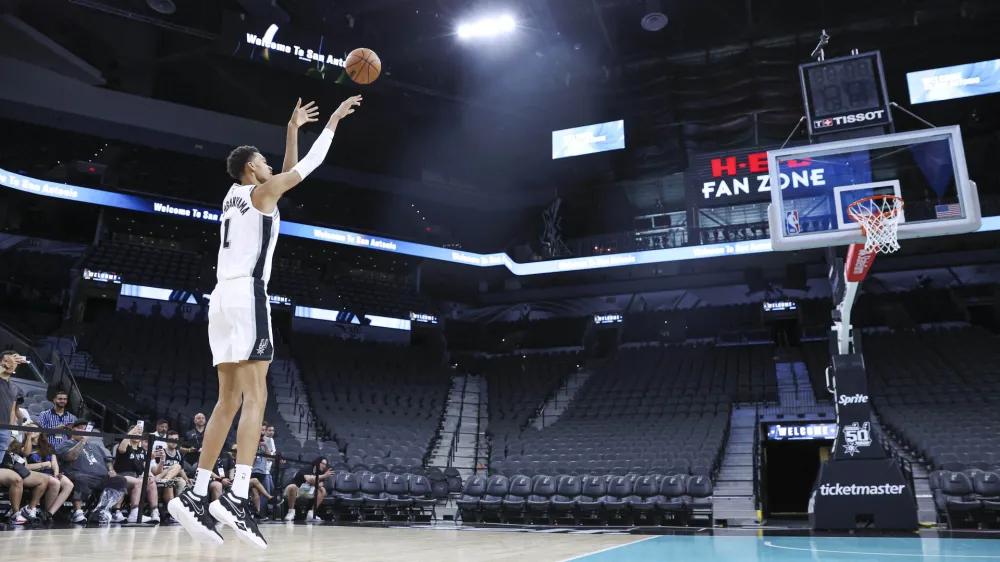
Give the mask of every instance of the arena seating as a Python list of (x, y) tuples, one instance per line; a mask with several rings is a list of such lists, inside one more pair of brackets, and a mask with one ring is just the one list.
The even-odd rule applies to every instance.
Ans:
[(649, 347), (620, 350), (617, 356), (600, 364), (566, 411), (554, 424), (541, 430), (527, 429), (519, 436), (498, 436), (493, 440), (490, 455), (490, 468), (493, 473), (534, 475), (541, 474), (689, 474), (709, 476), (718, 468), (727, 430), (732, 397), (739, 392), (750, 393), (751, 381), (764, 378), (769, 348), (694, 346)]
[(453, 350), (470, 350), (493, 353), (510, 353), (523, 349), (546, 349), (582, 346), (586, 326), (592, 322), (592, 316), (579, 316), (508, 322), (496, 322), (485, 325), (477, 322), (450, 320), (445, 327), (449, 348)]
[[(120, 311), (93, 325), (79, 341), (79, 349), (89, 352), (103, 371), (110, 372), (124, 385), (140, 404), (155, 411), (157, 416), (169, 420), (172, 426), (185, 431), (189, 428), (194, 414), (201, 412), (210, 415), (218, 398), (218, 381), (216, 369), (212, 365), (211, 353), (206, 335), (208, 325), (204, 322), (189, 322), (179, 318), (148, 317)], [(276, 401), (270, 400), (264, 417), (276, 425), (276, 444), (281, 452), (291, 432), (278, 413)]]
[(469, 478), (456, 504), (463, 522), (546, 523), (640, 525), (684, 525), (699, 522), (711, 524), (713, 513), (711, 479), (707, 476), (691, 476), (684, 474), (665, 475), (653, 473), (643, 475), (631, 473), (623, 475), (619, 474), (563, 475), (553, 476), (544, 474), (507, 476), (495, 474), (487, 479), (479, 474)]
[(33, 286), (37, 288), (59, 289), (68, 288), (70, 284), (70, 269), (77, 257), (70, 255), (55, 254), (26, 250), (14, 250), (0, 253), (0, 260), (4, 265), (0, 274), (0, 282), (10, 281)]
[(950, 528), (1000, 528), (1000, 467), (996, 467), (992, 470), (986, 471), (975, 468), (958, 471), (939, 470), (930, 474), (930, 483), (939, 517), (947, 522)]
[(194, 252), (120, 241), (104, 240), (94, 251), (87, 260), (85, 267), (97, 271), (118, 273), (126, 283), (175, 289), (211, 291), (214, 284), (214, 279), (207, 283), (202, 278), (202, 255)]
[(320, 271), (312, 267), (302, 266), (298, 261), (280, 257), (280, 250), (273, 258), (273, 266), (270, 280), (268, 286), (268, 292), (272, 295), (280, 295), (288, 298), (297, 303), (314, 303), (314, 293), (318, 291), (320, 286)]
[(340, 277), (335, 280), (335, 286), (341, 295), (347, 308), (353, 311), (402, 318), (409, 318), (409, 312), (433, 312), (433, 308), (410, 284), (393, 282), (390, 276), (381, 276), (377, 274), (369, 274), (367, 278), (361, 278), (350, 275)]
[(337, 462), (344, 463), (352, 469), (361, 468), (379, 472), (390, 470), (394, 472), (411, 471), (422, 466), (440, 426), (450, 383), (449, 372), (439, 359), (414, 348), (379, 343), (349, 342), (325, 336), (298, 334), (292, 345), (292, 350), (308, 390), (317, 419), (336, 440), (345, 457), (330, 460), (336, 468)]
[(874, 403), (882, 424), (893, 438), (931, 469), (930, 484), (940, 518), (952, 527), (997, 526), (1000, 522), (1000, 436), (1000, 339), (982, 329), (967, 327), (963, 328), (945, 328), (899, 333), (878, 333), (864, 335), (865, 356)]
[(887, 333), (864, 336), (865, 356), (875, 405), (884, 425), (899, 441), (936, 469), (959, 471), (969, 468), (987, 469), (1000, 466), (1000, 407), (1000, 339), (979, 328), (929, 330), (909, 333)]
[(516, 437), (524, 426), (548, 397), (552, 396), (569, 374), (574, 371), (581, 361), (579, 352), (564, 352), (539, 354), (498, 356), (488, 359), (480, 366), (487, 379), (489, 419), (489, 431), (495, 437)]

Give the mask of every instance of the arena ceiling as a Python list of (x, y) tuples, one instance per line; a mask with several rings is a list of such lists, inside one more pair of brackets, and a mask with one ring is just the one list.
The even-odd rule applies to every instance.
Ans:
[[(3, 0), (0, 9), (11, 12), (99, 70), (110, 88), (273, 123), (286, 121), (289, 101), (298, 96), (323, 100), (328, 111), (337, 98), (358, 91), (224, 56), (217, 46), (224, 13), (228, 11), (330, 37), (348, 45), (373, 47), (383, 59), (385, 75), (365, 91), (368, 116), (348, 165), (362, 170), (413, 179), (447, 182), (455, 193), (500, 197), (523, 208), (523, 216), (496, 228), (494, 250), (521, 236), (522, 225), (557, 195), (565, 200), (567, 236), (626, 230), (651, 201), (670, 209), (683, 207), (683, 184), (662, 180), (686, 169), (690, 153), (783, 142), (802, 113), (795, 66), (807, 60), (822, 28), (833, 36), (830, 55), (847, 54), (852, 48), (882, 50), (897, 93), (905, 70), (933, 67), (953, 50), (965, 50), (970, 61), (993, 42), (1000, 6), (988, 0), (819, 0), (801, 3), (778, 0), (521, 0), (479, 2), (461, 0)], [(550, 161), (550, 132), (555, 129), (624, 118), (629, 127), (627, 150), (565, 161)], [(460, 42), (454, 34), (457, 22), (502, 9), (518, 19), (517, 36), (500, 42)], [(458, 195), (438, 212), (434, 226), (470, 231), (482, 228), (483, 214), (458, 217), (464, 200)], [(647, 31), (640, 25), (644, 17), (657, 11), (668, 17), (662, 31)], [(936, 115), (940, 123), (962, 122), (965, 115)]]

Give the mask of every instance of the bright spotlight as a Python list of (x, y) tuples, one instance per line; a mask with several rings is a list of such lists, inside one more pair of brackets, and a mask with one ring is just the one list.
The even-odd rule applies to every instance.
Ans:
[(490, 18), (485, 18), (469, 23), (460, 24), (457, 29), (457, 35), (462, 39), (484, 37), (492, 37), (513, 32), (516, 28), (516, 22), (512, 16), (507, 15)]

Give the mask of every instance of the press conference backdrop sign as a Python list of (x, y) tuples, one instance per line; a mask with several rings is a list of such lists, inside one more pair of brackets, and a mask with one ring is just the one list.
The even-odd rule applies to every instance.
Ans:
[(911, 104), (916, 104), (970, 97), (988, 94), (1000, 93), (1000, 59), (953, 66), (908, 73), (907, 80)]
[(218, 45), (219, 51), (230, 56), (276, 67), (285, 70), (318, 78), (339, 78), (343, 76), (346, 56), (345, 45), (336, 42), (327, 37), (310, 33), (287, 26), (252, 20), (236, 13), (226, 12), (223, 17), (223, 23)]
[(624, 120), (590, 125), (555, 131), (552, 134), (552, 160), (563, 158), (616, 150), (625, 148), (625, 137)]

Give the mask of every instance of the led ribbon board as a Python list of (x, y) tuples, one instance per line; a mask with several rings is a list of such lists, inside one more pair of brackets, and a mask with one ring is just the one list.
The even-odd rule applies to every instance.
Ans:
[(552, 160), (621, 149), (625, 149), (625, 141), (624, 120), (590, 125), (568, 129), (553, 131), (552, 136)]
[(908, 73), (907, 80), (911, 104), (916, 104), (957, 99), (982, 95), (1000, 93), (1000, 59), (959, 65)]
[[(763, 253), (772, 251), (770, 240), (714, 244), (526, 263), (517, 263), (504, 253), (480, 254), (361, 234), (330, 228), (283, 221), (280, 234), (321, 241), (479, 267), (503, 266), (516, 275), (523, 276), (698, 259)], [(39, 180), (0, 169), (0, 185), (28, 193), (59, 199), (143, 212), (218, 223), (220, 210), (183, 203), (171, 202)], [(1000, 217), (984, 217), (979, 232), (1000, 230)]]

